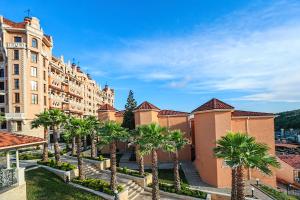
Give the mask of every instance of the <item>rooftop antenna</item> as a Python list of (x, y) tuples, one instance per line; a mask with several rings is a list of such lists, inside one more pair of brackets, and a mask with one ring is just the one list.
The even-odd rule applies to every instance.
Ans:
[(31, 11), (32, 10), (28, 9), (23, 12), (27, 13), (27, 17), (30, 18), (30, 13)]

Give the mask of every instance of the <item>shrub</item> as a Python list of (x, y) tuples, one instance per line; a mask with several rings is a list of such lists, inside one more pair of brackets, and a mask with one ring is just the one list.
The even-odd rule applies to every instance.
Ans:
[(145, 171), (144, 175), (140, 175), (138, 171), (136, 170), (128, 169), (127, 167), (121, 168), (123, 167), (117, 167), (117, 172), (129, 175), (138, 177), (143, 178), (148, 175), (150, 174), (146, 172)]
[(262, 191), (271, 196), (277, 200), (297, 200), (297, 198), (292, 196), (288, 196), (288, 195), (282, 192), (276, 190), (272, 188), (265, 185), (260, 184), (259, 187)]
[[(84, 186), (91, 189), (105, 193), (111, 195), (115, 194), (114, 193), (110, 188), (110, 184), (107, 182), (100, 179), (96, 179), (86, 178), (88, 179), (81, 180), (77, 179), (73, 179), (72, 182), (73, 182), (80, 185)], [(123, 187), (119, 185), (117, 187), (118, 192), (119, 192), (123, 191)]]
[(77, 168), (76, 166), (69, 163), (63, 162), (62, 161), (60, 165), (56, 165), (58, 164), (53, 160), (51, 159), (50, 158), (48, 162), (40, 161), (37, 162), (38, 164), (47, 166), (57, 169), (65, 171), (70, 171)]

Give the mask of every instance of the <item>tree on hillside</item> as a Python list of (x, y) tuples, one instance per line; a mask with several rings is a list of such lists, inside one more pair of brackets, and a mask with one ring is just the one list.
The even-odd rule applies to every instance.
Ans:
[(228, 132), (227, 134), (217, 141), (217, 146), (214, 151), (216, 157), (224, 159), (225, 163), (231, 168), (232, 178), (231, 196), (231, 200), (245, 200), (244, 187), (245, 189), (243, 169), (257, 169), (268, 176), (272, 174), (270, 167), (274, 167), (278, 168), (280, 165), (274, 156), (269, 155), (268, 151), (269, 147), (264, 144), (258, 143), (256, 142), (254, 137), (241, 133)]
[(125, 109), (123, 121), (122, 125), (123, 127), (128, 129), (131, 130), (135, 129), (135, 123), (133, 110), (136, 108), (137, 104), (136, 100), (134, 99), (134, 95), (132, 90), (130, 90), (129, 93), (127, 100), (127, 102), (125, 106)]

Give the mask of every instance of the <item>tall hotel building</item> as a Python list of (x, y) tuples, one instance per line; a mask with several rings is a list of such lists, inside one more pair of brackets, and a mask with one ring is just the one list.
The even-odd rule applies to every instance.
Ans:
[(41, 27), (38, 19), (34, 17), (25, 17), (23, 22), (17, 23), (0, 16), (0, 111), (3, 116), (4, 114), (7, 121), (1, 124), (0, 129), (33, 136), (43, 137), (43, 129), (31, 129), (31, 121), (41, 112), (48, 109), (61, 109), (66, 113), (80, 117), (91, 115), (97, 116), (97, 111), (101, 105), (106, 104), (114, 105), (114, 90), (106, 86), (102, 89), (97, 85), (96, 81), (92, 79), (90, 75), (85, 73), (76, 65), (69, 62), (65, 63), (63, 57), (57, 58), (52, 55), (53, 41), (51, 36), (46, 35)]

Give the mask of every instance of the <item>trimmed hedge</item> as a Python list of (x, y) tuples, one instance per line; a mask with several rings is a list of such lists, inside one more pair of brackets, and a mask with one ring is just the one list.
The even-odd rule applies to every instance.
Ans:
[[(83, 180), (79, 180), (78, 178), (74, 179), (73, 178), (72, 182), (86, 187), (92, 189), (96, 191), (99, 191), (105, 193), (109, 195), (114, 195), (114, 193), (110, 188), (110, 184), (108, 182), (98, 179), (94, 179), (88, 178)], [(124, 188), (122, 186), (118, 185), (117, 188), (118, 192), (122, 192)]]
[(125, 174), (137, 177), (143, 178), (148, 175), (150, 174), (146, 172), (145, 171), (144, 175), (140, 175), (139, 172), (139, 171), (126, 168), (127, 167), (121, 168), (122, 167), (117, 167), (117, 172), (124, 174)]
[(83, 158), (90, 159), (90, 160), (103, 161), (109, 159), (107, 158), (106, 158), (101, 155), (95, 158), (93, 158), (89, 156), (83, 156)]
[(193, 197), (197, 198), (206, 199), (207, 195), (207, 193), (201, 191), (188, 188), (185, 184), (181, 184), (181, 189), (180, 191), (176, 193), (175, 189), (174, 184), (160, 183), (159, 184), (159, 189), (166, 192), (179, 194), (180, 195), (184, 195)]
[[(19, 155), (19, 159), (22, 160), (29, 160), (42, 159), (42, 153), (23, 153)], [(53, 157), (54, 155), (53, 153), (49, 152), (48, 153), (48, 157)]]
[(299, 199), (293, 196), (289, 196), (286, 194), (282, 192), (276, 190), (272, 188), (265, 185), (261, 185), (261, 183), (258, 187), (264, 192), (277, 200), (295, 200)]
[(53, 160), (51, 159), (50, 158), (48, 162), (40, 161), (38, 161), (37, 164), (48, 166), (53, 168), (65, 171), (70, 171), (77, 168), (76, 166), (69, 163), (63, 162), (62, 161), (60, 165), (56, 165), (58, 164)]

